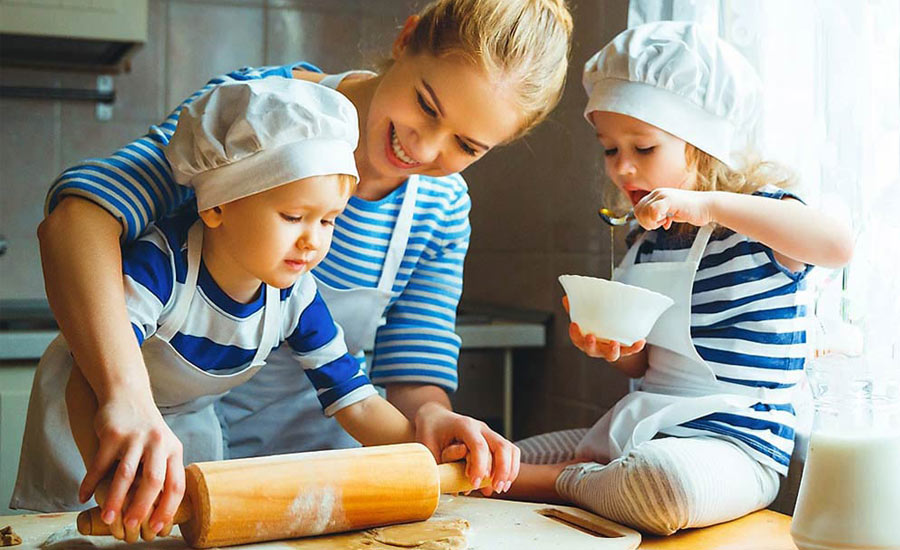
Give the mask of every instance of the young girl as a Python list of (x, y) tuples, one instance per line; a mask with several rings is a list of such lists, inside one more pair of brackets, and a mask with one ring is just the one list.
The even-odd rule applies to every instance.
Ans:
[[(263, 79), (225, 84), (212, 89), (185, 108), (165, 153), (178, 181), (195, 190), (198, 210), (164, 219), (124, 251), (124, 278), (130, 323), (145, 359), (156, 407), (182, 444), (185, 463), (223, 459), (223, 440), (212, 403), (259, 372), (271, 350), (286, 341), (295, 359), (295, 377), (301, 367), (315, 388), (323, 413), (334, 417), (349, 434), (366, 446), (414, 440), (414, 428), (407, 418), (375, 392), (359, 362), (349, 355), (340, 330), (334, 323), (309, 271), (323, 259), (329, 248), (335, 218), (344, 208), (357, 182), (353, 152), (357, 145), (358, 125), (355, 109), (343, 95), (314, 83), (287, 79)], [(97, 458), (97, 437), (92, 428), (96, 406), (95, 395), (59, 337), (42, 357), (30, 402), (15, 500), (23, 507), (47, 511), (74, 509), (79, 506), (79, 485)], [(112, 530), (115, 536), (134, 543), (138, 532), (115, 523)], [(132, 498), (137, 502), (155, 496), (153, 483), (142, 483)], [(62, 384), (71, 374), (66, 402), (71, 432), (65, 424)], [(120, 468), (135, 468), (136, 457), (123, 456)], [(145, 537), (152, 539), (156, 531), (144, 526)], [(162, 470), (150, 477), (163, 484)]]
[(630, 377), (643, 379), (587, 432), (550, 434), (522, 442), (523, 462), (561, 462), (542, 466), (524, 464), (511, 495), (566, 500), (649, 533), (663, 534), (730, 520), (766, 506), (775, 498), (793, 449), (794, 421), (792, 393), (803, 372), (806, 338), (802, 294), (805, 278), (812, 265), (836, 267), (848, 262), (852, 247), (848, 227), (809, 207), (784, 189), (773, 164), (743, 163), (732, 153), (734, 140), (754, 115), (758, 84), (751, 66), (730, 46), (689, 23), (663, 22), (640, 26), (623, 32), (586, 64), (583, 81), (589, 97), (585, 112), (604, 150), (606, 174), (630, 204), (641, 227), (614, 278), (666, 294), (675, 301), (645, 340), (627, 348), (570, 326), (571, 341), (588, 356), (603, 358)]
[[(518, 138), (543, 119), (559, 100), (565, 79), (572, 22), (563, 0), (436, 0), (406, 21), (393, 46), (390, 65), (378, 74), (362, 71), (327, 76), (308, 63), (237, 71), (212, 80), (207, 89), (224, 82), (274, 78), (307, 79), (338, 90), (352, 102), (359, 113), (360, 143), (354, 154), (361, 179), (345, 211), (336, 220), (332, 251), (314, 271), (320, 291), (345, 335), (352, 354), (372, 347), (371, 381), (386, 386), (388, 399), (416, 424), (416, 438), (437, 454), (451, 441), (462, 441), (468, 451), (469, 476), (475, 481), (488, 475), (497, 480), (496, 490), (506, 489), (518, 471), (518, 449), (479, 421), (453, 413), (447, 393), (456, 389), (459, 339), (454, 330), (456, 308), (461, 294), (463, 264), (469, 241), (469, 194), (459, 172), (497, 146)], [(48, 216), (39, 231), (48, 298), (65, 338), (97, 395), (99, 409), (95, 427), (106, 462), (95, 465), (102, 476), (120, 456), (139, 457), (145, 473), (182, 463), (178, 441), (155, 411), (144, 363), (127, 323), (118, 240), (133, 241), (148, 226), (190, 199), (190, 193), (176, 186), (161, 151), (175, 127), (181, 106), (167, 120), (107, 159), (91, 159), (62, 173), (48, 196)], [(230, 394), (220, 410), (231, 457), (345, 446), (353, 443), (334, 422), (323, 422), (314, 388), (297, 373), (288, 349), (274, 352), (264, 370)], [(174, 507), (155, 507), (151, 498), (126, 508), (126, 524), (137, 525), (150, 512), (150, 526), (170, 522)], [(117, 470), (115, 487), (103, 505), (110, 518), (121, 517), (126, 488), (135, 474)], [(160, 503), (181, 498), (180, 466), (162, 489)]]

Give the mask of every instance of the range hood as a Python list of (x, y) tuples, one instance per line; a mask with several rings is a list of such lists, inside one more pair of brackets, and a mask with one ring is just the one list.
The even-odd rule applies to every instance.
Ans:
[(0, 0), (0, 65), (21, 67), (87, 71), (102, 73), (115, 73), (127, 70), (130, 57), (147, 39), (148, 0)]

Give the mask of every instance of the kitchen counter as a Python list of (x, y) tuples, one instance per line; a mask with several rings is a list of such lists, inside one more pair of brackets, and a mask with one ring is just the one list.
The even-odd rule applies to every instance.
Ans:
[[(643, 550), (721, 550), (796, 550), (789, 533), (791, 517), (767, 510), (760, 511), (734, 521), (706, 528), (688, 530), (669, 537), (645, 537), (639, 542), (630, 534), (618, 537), (600, 536), (537, 514), (538, 510), (546, 510), (548, 505), (468, 497), (444, 495), (432, 521), (458, 517), (465, 518), (471, 525), (468, 535), (468, 548), (486, 550), (582, 550), (632, 550), (636, 547)], [(81, 538), (74, 529), (75, 517), (74, 513), (16, 516), (0, 516), (0, 527), (9, 525), (24, 539), (22, 548), (52, 550), (75, 547), (94, 548), (124, 548), (123, 544), (99, 537)], [(359, 535), (343, 535), (246, 545), (233, 548), (268, 550), (273, 549), (347, 550)], [(140, 543), (134, 548), (178, 550), (188, 548), (180, 538), (168, 537), (149, 543)], [(557, 509), (605, 522), (592, 514), (563, 506), (551, 506)], [(392, 548), (396, 547), (366, 545), (365, 548)], [(629, 530), (619, 527), (624, 533)], [(75, 546), (79, 540), (83, 545)]]

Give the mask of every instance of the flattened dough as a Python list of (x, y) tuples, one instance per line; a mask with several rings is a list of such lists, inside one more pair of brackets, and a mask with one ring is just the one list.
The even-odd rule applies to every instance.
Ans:
[(467, 546), (465, 534), (469, 527), (469, 523), (463, 519), (450, 519), (437, 521), (412, 523), (385, 527), (368, 530), (366, 534), (377, 542), (385, 545), (390, 548), (409, 548), (419, 550), (465, 550)]
[(279, 543), (300, 550), (333, 550), (338, 547), (344, 550), (464, 550), (468, 547), (466, 535), (470, 525), (467, 520), (459, 518), (447, 518), (375, 528), (350, 534), (283, 541)]

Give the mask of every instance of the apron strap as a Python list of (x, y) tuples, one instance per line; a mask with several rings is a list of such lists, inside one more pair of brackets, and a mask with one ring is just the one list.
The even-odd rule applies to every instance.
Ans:
[(340, 73), (327, 75), (319, 81), (319, 84), (336, 90), (342, 81), (348, 76), (356, 74), (377, 75), (374, 72), (365, 70), (351, 70)]
[(259, 345), (250, 366), (262, 365), (275, 346), (279, 333), (279, 328), (281, 324), (281, 312), (280, 293), (279, 289), (270, 285), (265, 285), (265, 302), (263, 314), (263, 330)]
[(408, 178), (405, 193), (390, 241), (378, 285), (378, 289), (387, 292), (391, 292), (401, 263), (406, 251), (415, 209), (418, 185), (418, 175), (413, 175)]
[(177, 295), (173, 310), (166, 320), (157, 330), (155, 335), (167, 343), (181, 327), (188, 314), (191, 302), (194, 295), (200, 266), (203, 237), (203, 228), (202, 221), (198, 219), (189, 229), (187, 241), (187, 270), (185, 282), (181, 290)]
[(626, 253), (619, 265), (614, 271), (612, 276), (612, 280), (619, 280), (621, 270), (630, 266), (636, 262), (637, 254), (643, 241), (647, 236), (648, 232), (644, 231), (626, 252)]
[(700, 228), (695, 238), (694, 242), (686, 260), (687, 262), (695, 265), (699, 265), (700, 260), (712, 233), (713, 229), (713, 224), (707, 224)]
[[(700, 260), (712, 233), (713, 229), (713, 224), (707, 224), (699, 229), (685, 262), (699, 265)], [(614, 273), (613, 280), (619, 279), (616, 274), (621, 269), (630, 266), (634, 264), (641, 244), (649, 232), (645, 231), (628, 250)]]

